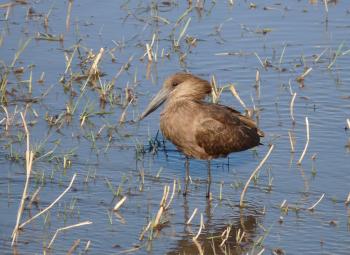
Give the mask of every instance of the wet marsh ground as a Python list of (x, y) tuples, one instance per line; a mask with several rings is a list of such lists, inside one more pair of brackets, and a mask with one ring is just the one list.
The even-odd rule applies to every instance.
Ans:
[[(346, 1), (277, 1), (192, 1), (96, 1), (8, 1), (0, 4), (1, 21), (0, 40), (1, 115), (0, 158), (0, 248), (6, 254), (64, 254), (248, 254), (347, 254), (350, 248), (349, 170), (350, 156), (350, 35), (349, 31), (350, 7)], [(243, 152), (231, 154), (229, 158), (214, 160), (212, 164), (212, 200), (205, 199), (207, 162), (190, 160), (191, 182), (189, 196), (183, 198), (184, 156), (159, 134), (159, 110), (140, 122), (134, 122), (167, 76), (177, 71), (188, 71), (211, 81), (221, 103), (252, 113), (265, 135), (262, 146)], [(248, 179), (272, 146), (273, 150), (247, 189), (243, 207), (239, 206), (241, 193)]]

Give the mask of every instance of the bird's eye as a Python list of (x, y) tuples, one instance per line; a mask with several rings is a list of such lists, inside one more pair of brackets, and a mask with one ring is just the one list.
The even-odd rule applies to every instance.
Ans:
[(172, 83), (173, 88), (174, 87), (176, 87), (179, 83), (180, 82), (174, 81)]

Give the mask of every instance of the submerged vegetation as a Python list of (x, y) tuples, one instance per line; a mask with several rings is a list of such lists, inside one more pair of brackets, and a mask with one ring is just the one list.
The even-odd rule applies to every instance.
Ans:
[[(0, 184), (1, 248), (6, 253), (84, 253), (254, 254), (316, 251), (341, 253), (347, 251), (350, 197), (347, 172), (350, 154), (349, 62), (350, 58), (348, 27), (342, 23), (350, 14), (341, 1), (302, 1), (287, 3), (263, 4), (241, 1), (111, 1), (107, 3), (85, 2), (70, 0), (65, 2), (20, 0), (0, 4), (1, 17), (0, 44), (1, 157), (2, 167)], [(212, 102), (226, 102), (255, 119), (267, 135), (263, 146), (213, 162), (213, 196), (205, 200), (205, 162), (191, 161), (190, 192), (187, 198), (182, 197), (185, 158), (158, 133), (158, 120), (136, 121), (151, 96), (157, 91), (165, 77), (180, 70), (195, 73), (212, 82)], [(298, 17), (298, 26), (292, 23)]]

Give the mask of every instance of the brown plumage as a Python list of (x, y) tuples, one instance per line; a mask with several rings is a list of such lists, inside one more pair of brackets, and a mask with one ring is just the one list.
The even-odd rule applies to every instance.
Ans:
[[(260, 139), (263, 135), (262, 131), (258, 129), (254, 121), (248, 117), (242, 115), (237, 111), (224, 105), (209, 103), (202, 100), (211, 92), (211, 86), (208, 81), (187, 73), (176, 73), (166, 79), (162, 88), (150, 103), (139, 119), (141, 120), (159, 107), (165, 101), (165, 106), (160, 118), (160, 125), (163, 135), (188, 157), (210, 160), (214, 158), (225, 157), (232, 152), (242, 151), (256, 146), (260, 144)], [(210, 167), (208, 173), (210, 176)]]

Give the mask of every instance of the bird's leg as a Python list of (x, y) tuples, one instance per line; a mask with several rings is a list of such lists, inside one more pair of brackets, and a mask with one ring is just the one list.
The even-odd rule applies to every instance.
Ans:
[(188, 188), (189, 176), (189, 159), (186, 155), (185, 166), (186, 170), (185, 179), (185, 186), (183, 194), (183, 196), (186, 196), (188, 192)]
[(209, 159), (208, 162), (208, 172), (207, 183), (208, 181), (207, 186), (207, 192), (206, 197), (209, 198), (210, 198), (210, 194), (211, 180), (211, 163)]

